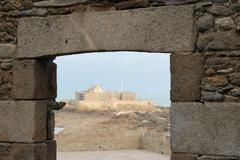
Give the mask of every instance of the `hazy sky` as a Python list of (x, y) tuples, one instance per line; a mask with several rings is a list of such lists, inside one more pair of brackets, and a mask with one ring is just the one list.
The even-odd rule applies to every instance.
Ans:
[(58, 66), (58, 83), (58, 99), (73, 99), (75, 91), (85, 90), (92, 85), (100, 85), (103, 89), (111, 91), (121, 91), (121, 87), (125, 91), (129, 91), (137, 93), (137, 99), (145, 99), (152, 100), (155, 104), (162, 105), (170, 105), (170, 65), (169, 54), (161, 54), (133, 52), (106, 52), (104, 53), (95, 53), (81, 54), (69, 56), (58, 57), (55, 61)]

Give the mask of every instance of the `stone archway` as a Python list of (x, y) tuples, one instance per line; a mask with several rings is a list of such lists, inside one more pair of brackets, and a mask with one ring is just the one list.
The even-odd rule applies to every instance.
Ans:
[[(171, 52), (171, 99), (172, 103), (171, 114), (171, 139), (172, 159), (228, 159), (232, 155), (231, 159), (236, 159), (240, 156), (239, 129), (240, 73), (240, 61), (239, 8), (239, 2), (217, 1), (219, 2), (179, 1), (163, 2), (164, 6), (156, 8), (151, 8), (121, 11), (112, 11), (77, 13), (81, 7), (94, 7), (88, 4), (77, 1), (72, 2), (47, 1), (31, 3), (14, 1), (1, 3), (1, 19), (4, 23), (0, 25), (0, 54), (1, 62), (0, 115), (1, 119), (0, 124), (0, 158), (22, 160), (56, 160), (56, 144), (53, 138), (54, 116), (51, 110), (59, 108), (54, 101), (56, 97), (56, 66), (52, 61), (54, 56), (97, 51), (125, 51)], [(129, 5), (133, 8), (149, 7), (139, 2), (120, 2), (122, 6)], [(110, 3), (108, 7), (104, 6), (98, 7), (104, 10), (119, 9), (119, 4)], [(156, 5), (151, 2), (152, 6)]]

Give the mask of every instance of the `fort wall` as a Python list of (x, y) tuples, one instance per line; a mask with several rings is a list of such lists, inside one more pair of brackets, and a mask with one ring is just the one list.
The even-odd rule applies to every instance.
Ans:
[(86, 93), (76, 92), (75, 95), (75, 100), (79, 100), (92, 101), (106, 101), (121, 100), (125, 101), (126, 100), (136, 100), (135, 95), (134, 93), (121, 92), (121, 93), (108, 92), (98, 93)]
[(115, 111), (128, 110), (145, 111), (149, 111), (153, 110), (153, 104), (149, 101), (141, 101), (131, 100), (127, 100), (121, 101), (123, 100), (104, 101), (91, 101), (93, 100), (87, 101), (83, 101), (71, 100), (67, 102), (67, 107), (72, 107), (78, 110), (87, 111)]

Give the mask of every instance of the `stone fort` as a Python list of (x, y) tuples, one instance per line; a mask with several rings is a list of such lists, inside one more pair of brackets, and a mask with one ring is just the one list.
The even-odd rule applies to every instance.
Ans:
[(152, 110), (154, 105), (153, 102), (145, 100), (140, 100), (136, 99), (136, 95), (134, 93), (128, 92), (113, 92), (105, 91), (99, 86), (93, 86), (88, 89), (88, 90), (80, 92), (76, 92), (75, 95), (75, 100), (72, 100), (66, 101), (68, 107), (73, 107), (76, 109), (84, 111), (107, 111), (111, 110), (111, 111), (132, 110)]
[[(105, 51), (130, 51), (153, 52), (158, 54), (165, 53), (171, 54), (171, 112), (171, 131), (170, 135), (172, 160), (239, 160), (240, 156), (240, 47), (240, 0), (234, 0), (0, 0), (0, 7), (0, 143), (0, 159), (9, 160), (56, 160), (56, 143), (54, 139), (54, 114), (52, 110), (60, 109), (56, 99), (57, 82), (56, 65), (53, 61), (56, 56)], [(79, 68), (79, 74), (84, 68)]]
[(80, 92), (76, 92), (75, 95), (75, 100), (86, 101), (112, 101), (116, 100), (123, 101), (131, 101), (136, 100), (136, 97), (134, 93), (126, 92), (106, 92), (99, 86), (92, 86), (86, 91)]

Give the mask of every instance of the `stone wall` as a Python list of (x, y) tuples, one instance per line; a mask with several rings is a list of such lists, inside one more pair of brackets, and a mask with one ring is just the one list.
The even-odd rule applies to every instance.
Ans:
[(202, 82), (202, 101), (216, 101), (220, 102), (224, 101), (229, 102), (240, 102), (240, 52), (233, 51), (235, 52), (222, 52), (215, 54), (217, 53), (208, 53), (206, 56), (205, 71), (204, 76)]
[[(29, 0), (1, 0), (0, 5), (0, 98), (0, 113), (3, 117), (0, 123), (0, 128), (6, 128), (0, 131), (0, 157), (5, 159), (44, 160), (49, 159), (54, 160), (56, 151), (52, 133), (54, 125), (54, 114), (50, 111), (55, 108), (56, 88), (56, 66), (53, 62), (54, 56), (97, 51), (126, 51), (171, 52), (171, 99), (173, 103), (171, 111), (171, 147), (173, 160), (186, 159), (239, 159), (240, 155), (239, 128), (239, 120), (240, 80), (239, 72), (240, 42), (240, 0), (234, 0), (120, 0), (55, 0), (51, 1)], [(12, 119), (19, 119), (19, 124)], [(15, 126), (20, 131), (15, 132)]]
[(11, 59), (2, 59), (0, 64), (1, 68), (0, 99), (0, 115), (1, 119), (0, 126), (0, 159), (13, 160), (34, 160), (38, 159), (47, 160), (52, 160), (56, 159), (56, 142), (53, 140), (54, 136), (53, 129), (54, 131), (54, 114), (52, 110), (57, 108), (57, 104), (54, 100), (56, 96), (56, 67), (51, 59), (23, 60)]

